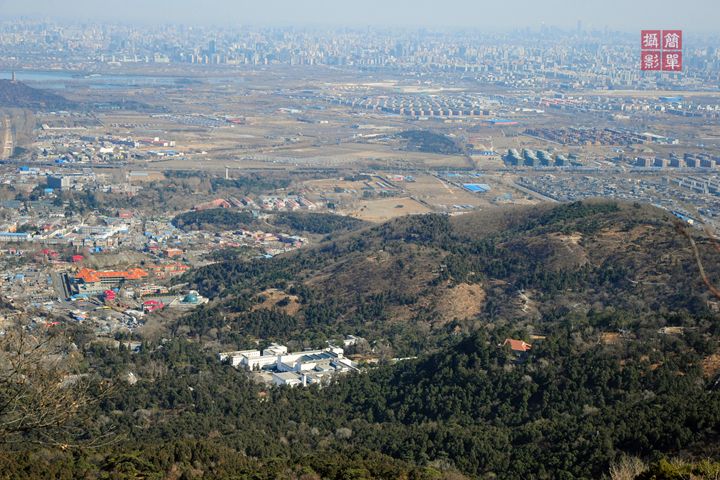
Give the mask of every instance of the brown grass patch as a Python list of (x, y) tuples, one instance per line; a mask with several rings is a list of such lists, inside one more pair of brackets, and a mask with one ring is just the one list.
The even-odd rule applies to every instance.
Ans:
[(703, 360), (702, 364), (703, 368), (704, 376), (709, 377), (713, 377), (717, 376), (720, 372), (720, 354), (714, 354)]
[(471, 285), (463, 283), (447, 290), (439, 299), (438, 304), (438, 312), (443, 322), (447, 322), (457, 318), (461, 319), (471, 317), (481, 313), (484, 305), (486, 293), (480, 284), (475, 284)]
[[(256, 303), (252, 309), (253, 311), (264, 308), (269, 309), (276, 307), (280, 309), (289, 315), (294, 315), (300, 308), (300, 304), (298, 301), (298, 297), (293, 295), (289, 295), (282, 291), (274, 289), (269, 289), (258, 294), (267, 297), (262, 303)], [(288, 305), (283, 307), (277, 307), (278, 302), (279, 302), (287, 297), (290, 301)]]

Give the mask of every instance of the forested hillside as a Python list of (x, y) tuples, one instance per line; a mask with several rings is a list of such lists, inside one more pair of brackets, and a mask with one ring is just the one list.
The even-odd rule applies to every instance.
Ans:
[(1, 79), (0, 82), (0, 106), (5, 107), (28, 108), (34, 109), (43, 108), (52, 109), (73, 107), (74, 103), (59, 95), (49, 92), (45, 89), (40, 89), (32, 88), (20, 82), (13, 82), (10, 80)]
[(248, 211), (238, 211), (220, 208), (186, 212), (175, 217), (172, 224), (186, 230), (207, 230), (218, 229), (223, 230), (246, 229), (250, 230), (261, 229), (270, 229), (279, 231), (288, 231), (299, 234), (306, 233), (334, 237), (346, 233), (358, 230), (370, 225), (370, 223), (355, 218), (327, 213), (289, 212), (276, 212), (264, 215), (262, 220), (255, 217)]
[[(684, 311), (700, 315), (715, 307), (706, 288), (699, 284), (699, 274), (688, 241), (674, 228), (672, 215), (651, 206), (600, 201), (465, 215), (455, 218), (434, 215), (406, 217), (325, 241), (314, 247), (268, 261), (231, 261), (198, 269), (178, 280), (219, 301), (183, 317), (175, 325), (202, 337), (215, 329), (214, 339), (234, 346), (257, 339), (304, 342), (319, 346), (334, 335), (358, 334), (395, 356), (403, 357), (429, 351), (451, 342), (454, 335), (466, 335), (486, 324), (516, 323), (529, 331), (542, 330), (544, 322), (553, 321), (573, 312), (585, 314), (621, 311), (633, 320), (661, 311)], [(268, 288), (281, 289), (292, 308), (258, 308), (258, 296)], [(708, 240), (696, 229), (700, 249), (711, 277), (718, 279), (720, 272)]]
[[(480, 329), (456, 345), (427, 356), (342, 377), (326, 388), (271, 388), (252, 383), (242, 372), (219, 362), (199, 344), (177, 339), (157, 347), (147, 343), (138, 355), (96, 344), (86, 353), (90, 365), (115, 375), (133, 372), (140, 380), (103, 405), (94, 420), (121, 437), (117, 444), (84, 457), (85, 468), (103, 470), (113, 466), (116, 456), (131, 455), (138, 462), (168, 473), (173, 469), (216, 471), (220, 479), (233, 467), (247, 473), (264, 470), (269, 459), (277, 458), (280, 465), (303, 464), (308, 453), (322, 459), (340, 453), (374, 451), (399, 460), (407, 472), (417, 465), (419, 474), (433, 475), (434, 470), (457, 471), (473, 478), (495, 475), (501, 478), (599, 478), (624, 452), (657, 461), (680, 452), (703, 454), (720, 429), (720, 403), (713, 379), (704, 375), (702, 357), (715, 351), (720, 335), (720, 319), (712, 315), (658, 315), (634, 323), (615, 313), (586, 316), (574, 314), (545, 326), (544, 339), (536, 339), (529, 355), (521, 361), (501, 343), (506, 338), (527, 338), (527, 332), (509, 326)], [(183, 441), (186, 461), (176, 467), (161, 447)], [(658, 335), (659, 329), (670, 324), (694, 329), (694, 336)], [(634, 332), (610, 342), (598, 340), (598, 332), (615, 330), (619, 325)], [(225, 461), (211, 469), (207, 449), (222, 453)], [(386, 477), (359, 472), (355, 478)], [(377, 461), (393, 464), (388, 457), (375, 457)]]
[(271, 221), (275, 226), (283, 227), (295, 232), (304, 232), (324, 235), (344, 233), (357, 230), (372, 224), (362, 220), (351, 217), (325, 213), (280, 212), (271, 217)]
[[(142, 328), (134, 336), (144, 342), (138, 354), (100, 342), (86, 346), (79, 365), (115, 378), (132, 372), (138, 380), (92, 413), (90, 436), (110, 430), (117, 442), (88, 453), (23, 449), (0, 458), (0, 472), (10, 478), (31, 478), (43, 468), (59, 477), (124, 478), (362, 479), (379, 478), (433, 479), (527, 478), (598, 479), (627, 454), (655, 463), (642, 479), (670, 469), (660, 461), (679, 455), (698, 460), (713, 455), (720, 429), (720, 394), (715, 387), (719, 371), (720, 320), (714, 299), (701, 282), (691, 248), (666, 212), (646, 205), (598, 201), (473, 214), (454, 218), (432, 215), (403, 218), (324, 241), (314, 247), (271, 259), (226, 261), (198, 269), (179, 279), (214, 301), (143, 335)], [(247, 374), (216, 360), (216, 352), (260, 347), (279, 340), (294, 348), (325, 346), (327, 340), (354, 333), (368, 340), (346, 352), (380, 360), (360, 373), (335, 378), (331, 386), (289, 389), (255, 383)], [(716, 282), (720, 272), (714, 250), (702, 232), (693, 230), (710, 279)], [(533, 345), (527, 354), (519, 355), (502, 345), (509, 337)], [(396, 362), (393, 357), (416, 357)]]

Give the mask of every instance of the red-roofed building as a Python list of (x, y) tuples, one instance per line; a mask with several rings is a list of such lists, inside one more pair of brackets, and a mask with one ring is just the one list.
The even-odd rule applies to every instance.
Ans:
[(512, 351), (519, 355), (523, 355), (527, 353), (531, 349), (532, 345), (528, 344), (521, 340), (506, 339), (502, 346), (503, 347), (509, 343)]
[(143, 303), (143, 309), (146, 313), (153, 310), (160, 309), (164, 307), (164, 305), (161, 301), (153, 300), (149, 300)]
[(160, 278), (164, 278), (166, 274), (173, 275), (178, 275), (190, 270), (190, 266), (180, 263), (173, 263), (175, 264), (157, 265), (148, 267), (154, 274)]
[(183, 255), (183, 251), (182, 249), (174, 248), (169, 248), (167, 249), (166, 249), (165, 253), (168, 258), (173, 258), (171, 257)]
[(78, 286), (80, 293), (97, 293), (106, 290), (109, 285), (117, 285), (126, 281), (137, 281), (143, 278), (148, 277), (148, 273), (140, 269), (130, 269), (126, 271), (98, 271), (87, 268), (82, 268), (75, 276), (75, 282)]

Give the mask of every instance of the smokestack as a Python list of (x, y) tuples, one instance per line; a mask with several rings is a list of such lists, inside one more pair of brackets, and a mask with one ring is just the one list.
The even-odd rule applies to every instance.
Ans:
[(17, 83), (16, 74), (16, 73), (14, 70), (12, 73), (12, 81), (13, 83)]
[(307, 385), (307, 377), (304, 373), (302, 376), (302, 383), (303, 387), (306, 387)]

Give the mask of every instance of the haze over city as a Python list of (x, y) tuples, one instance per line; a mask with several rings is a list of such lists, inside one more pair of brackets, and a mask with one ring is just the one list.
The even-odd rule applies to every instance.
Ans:
[(171, 22), (228, 25), (235, 25), (315, 27), (396, 27), (506, 29), (536, 27), (542, 22), (565, 29), (573, 29), (579, 20), (599, 28), (629, 31), (650, 26), (654, 28), (678, 28), (694, 32), (711, 32), (716, 26), (716, 19), (720, 17), (720, 3), (704, 0), (692, 0), (681, 2), (670, 0), (644, 0), (629, 2), (621, 0), (590, 1), (586, 0), (516, 0), (509, 2), (482, 0), (452, 0), (439, 3), (431, 0), (399, 1), (368, 0), (363, 2), (322, 0), (272, 0), (263, 2), (220, 0), (197, 2), (189, 0), (130, 0), (119, 2), (108, 0), (30, 0), (26, 1), (2, 0), (0, 4), (0, 14), (7, 17), (21, 15), (83, 21), (94, 20), (135, 22), (145, 24), (163, 24)]

